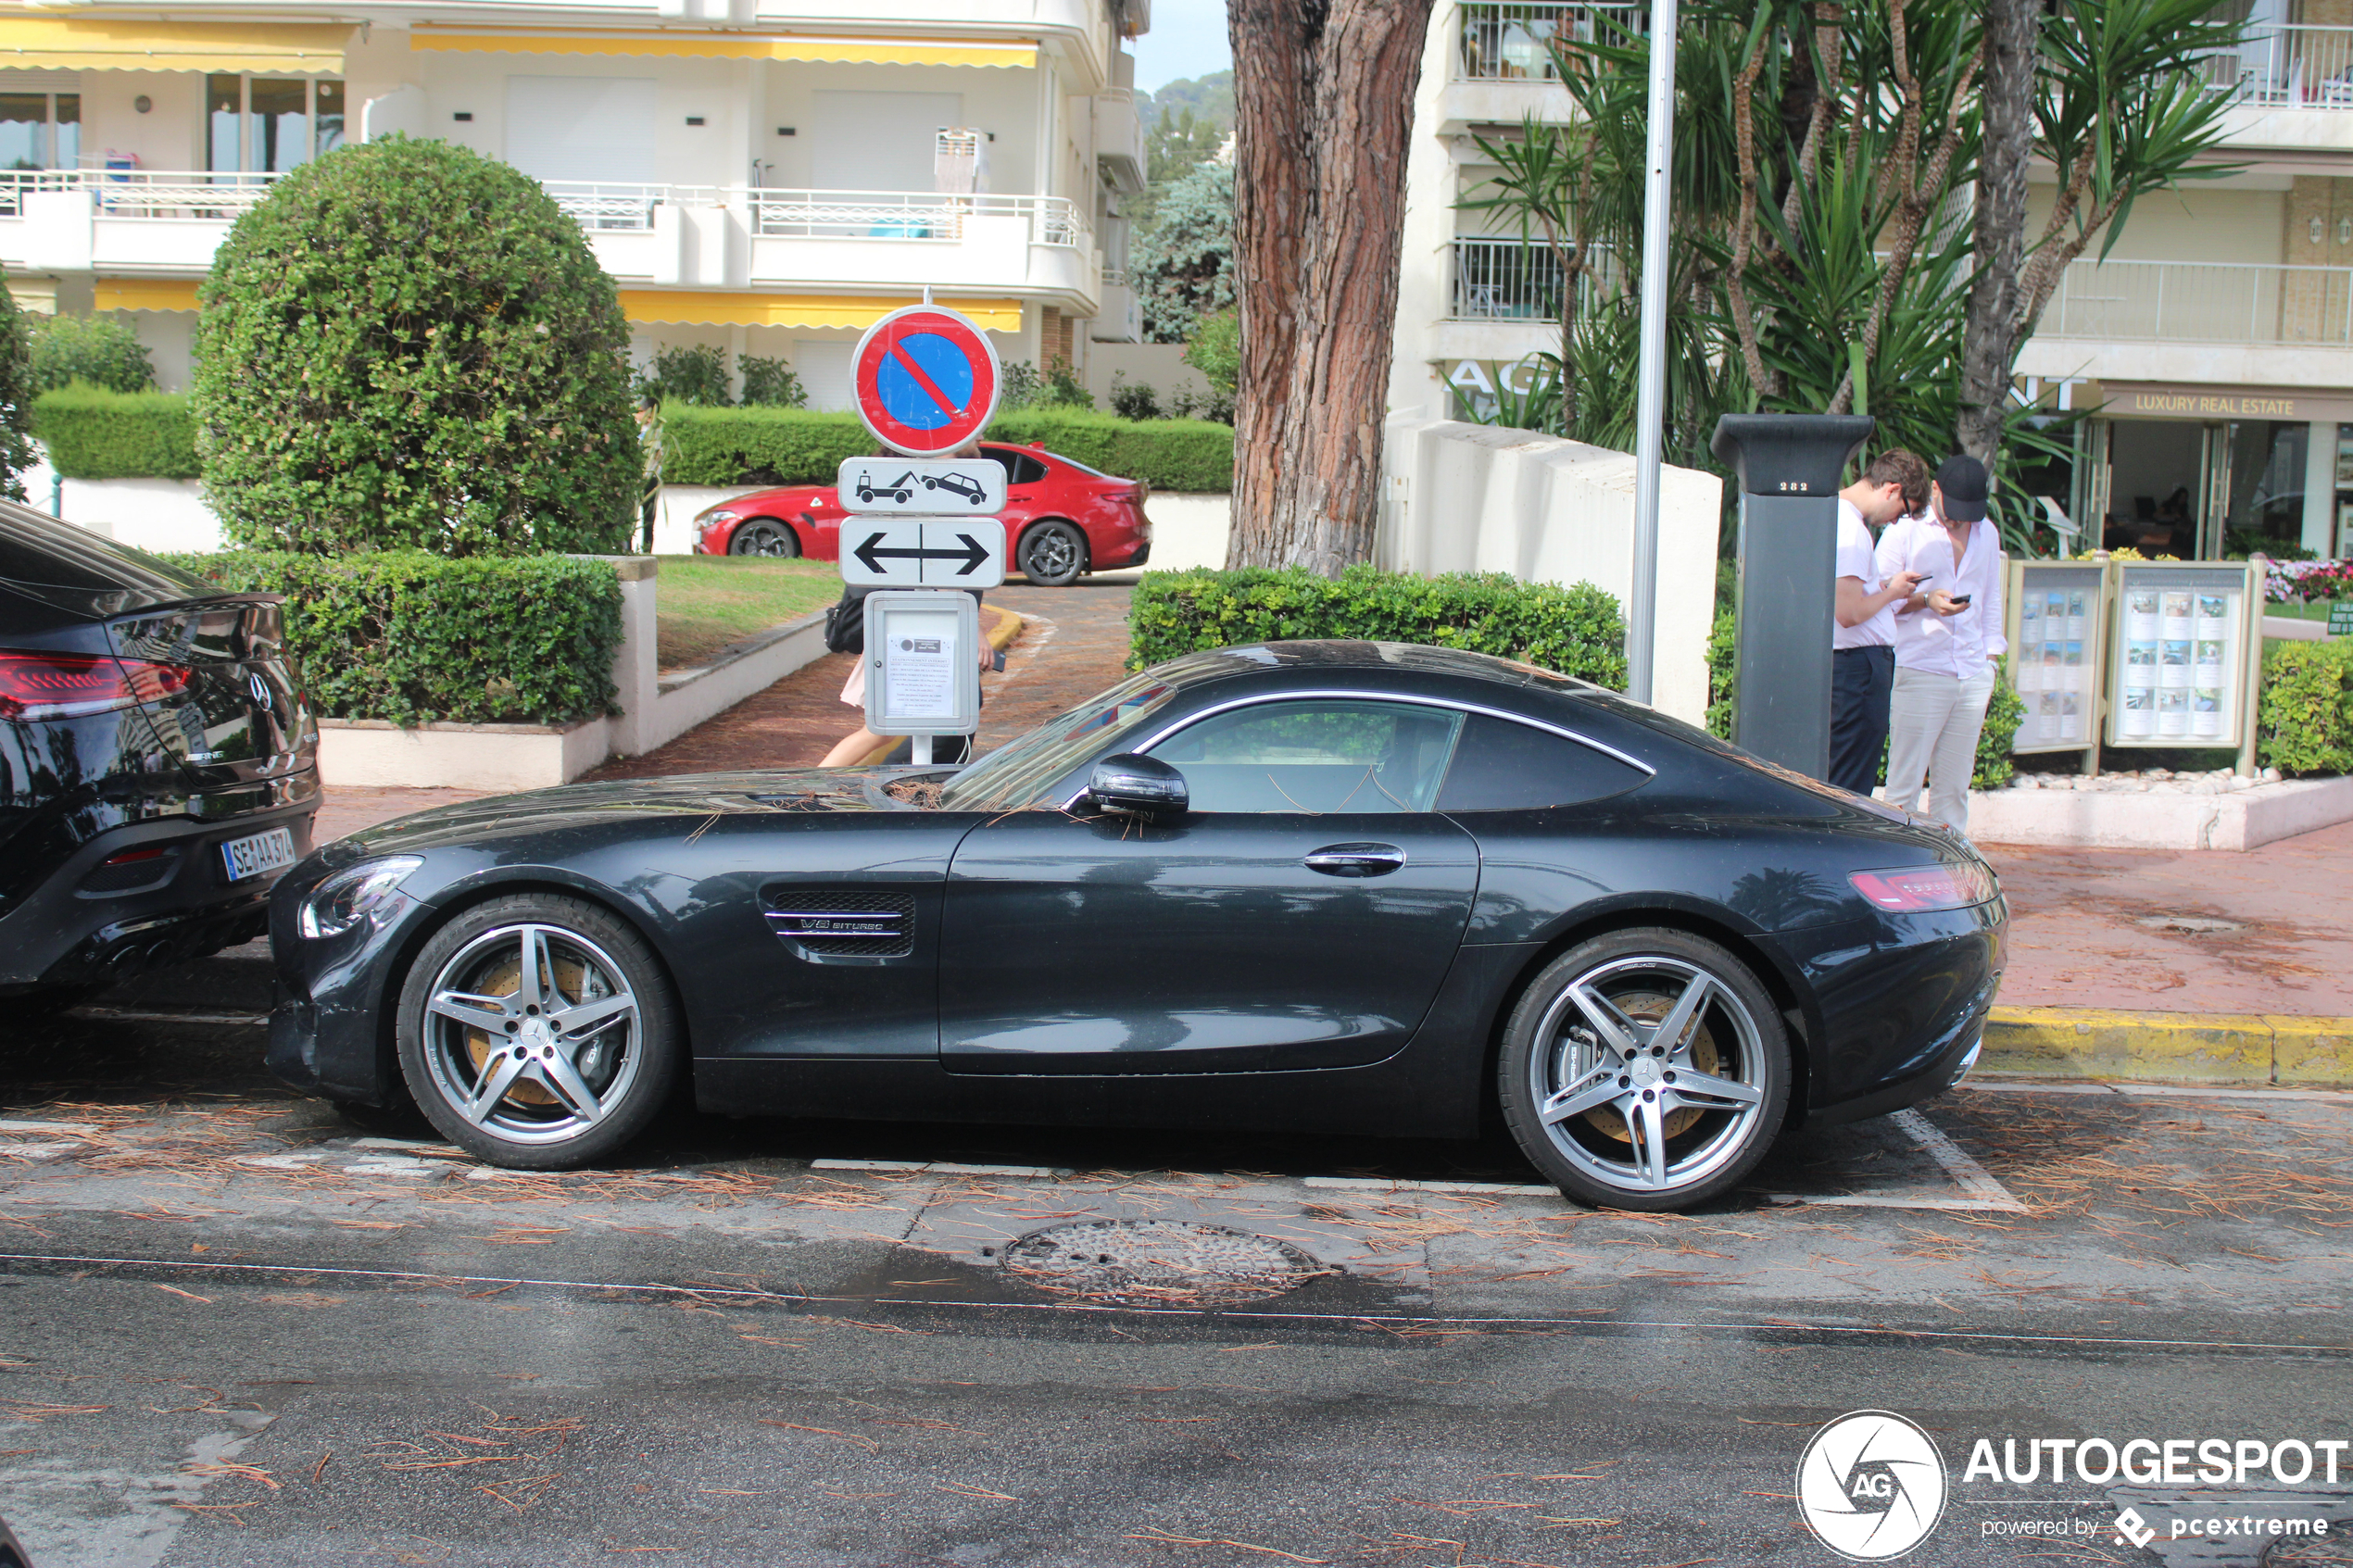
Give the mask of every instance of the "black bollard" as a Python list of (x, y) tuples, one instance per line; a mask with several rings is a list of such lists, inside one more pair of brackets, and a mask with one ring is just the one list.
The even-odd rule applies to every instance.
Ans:
[(1710, 444), (1715, 457), (1733, 467), (1742, 489), (1737, 569), (1738, 685), (1733, 739), (1743, 749), (1819, 780), (1829, 771), (1835, 588), (1836, 498), (1845, 464), (1876, 427), (1869, 416), (1755, 414), (1722, 416)]

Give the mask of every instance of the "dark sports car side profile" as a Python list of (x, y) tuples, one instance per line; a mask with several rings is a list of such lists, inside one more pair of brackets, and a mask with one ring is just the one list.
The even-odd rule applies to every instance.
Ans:
[(1940, 1093), (1971, 1064), (2002, 969), (2007, 914), (1991, 869), (1956, 834), (1770, 765), (1598, 686), (1475, 653), (1387, 644), (1302, 641), (1193, 654), (1144, 671), (965, 768), (743, 772), (566, 787), (427, 811), (331, 844), (285, 874), (272, 898), (272, 941), (285, 997), (272, 1020), (271, 1066), (288, 1082), (347, 1103), (384, 1104), (406, 1091), (447, 1136), (494, 1164), (557, 1169), (606, 1158), (637, 1134), (684, 1078), (699, 1107), (726, 1114), (1474, 1135), (1491, 1113), (1565, 1193), (1618, 1208), (1680, 1209), (1736, 1186), (1785, 1126), (1862, 1119)]

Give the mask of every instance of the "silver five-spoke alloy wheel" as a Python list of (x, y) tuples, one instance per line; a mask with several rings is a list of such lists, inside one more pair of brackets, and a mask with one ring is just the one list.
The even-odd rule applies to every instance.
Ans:
[(1587, 943), (1547, 968), (1527, 993), (1507, 1034), (1502, 1094), (1507, 1121), (1525, 1153), (1569, 1193), (1592, 1202), (1642, 1210), (1681, 1208), (1723, 1192), (1746, 1173), (1768, 1148), (1785, 1110), (1790, 1073), (1786, 1038), (1768, 997), (1744, 966), (1716, 944), (1677, 931), (1628, 932)]
[(404, 993), (400, 1046), (403, 1072), (420, 1106), (447, 1135), (494, 1163), (543, 1168), (579, 1164), (611, 1149), (642, 1128), (667, 1093), (676, 1062), (666, 984), (641, 939), (603, 909), (576, 900), (525, 896), (477, 906), (440, 930), (420, 956)]

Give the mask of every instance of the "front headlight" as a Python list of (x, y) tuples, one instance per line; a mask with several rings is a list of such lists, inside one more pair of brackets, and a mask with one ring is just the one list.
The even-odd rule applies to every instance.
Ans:
[(698, 515), (697, 521), (698, 525), (706, 526), (713, 524), (736, 521), (740, 514), (728, 508), (722, 507), (711, 509)]
[(399, 884), (423, 862), (418, 856), (397, 856), (371, 860), (350, 868), (324, 881), (306, 898), (299, 910), (298, 926), (301, 936), (313, 940), (341, 935), (384, 912)]

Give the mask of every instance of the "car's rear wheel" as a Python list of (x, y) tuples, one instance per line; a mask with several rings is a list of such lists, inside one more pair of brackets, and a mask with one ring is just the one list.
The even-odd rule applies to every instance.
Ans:
[(1075, 525), (1065, 521), (1051, 521), (1038, 524), (1021, 537), (1018, 558), (1020, 569), (1035, 586), (1063, 586), (1075, 582), (1087, 567), (1086, 539)]
[(1720, 1195), (1743, 1180), (1768, 1149), (1787, 1106), (1793, 1070), (1785, 1030), (1768, 993), (1748, 967), (1719, 945), (1680, 931), (1642, 927), (1590, 940), (1548, 965), (1525, 992), (1507, 1026), (1499, 1065), (1499, 1092), (1505, 1123), (1526, 1157), (1572, 1198), (1598, 1206), (1649, 1210), (1683, 1209)]
[(730, 537), (729, 554), (739, 556), (762, 556), (785, 558), (798, 558), (801, 553), (796, 534), (787, 525), (769, 519), (754, 519), (740, 525)]
[(594, 1161), (620, 1148), (647, 1126), (667, 1099), (679, 1070), (682, 1033), (671, 987), (655, 955), (639, 935), (607, 910), (581, 900), (546, 894), (497, 898), (459, 913), (431, 936), (410, 971), (401, 997), (397, 1033), (402, 1074), (419, 1106), (444, 1135), (488, 1163), (520, 1169), (566, 1169)]

